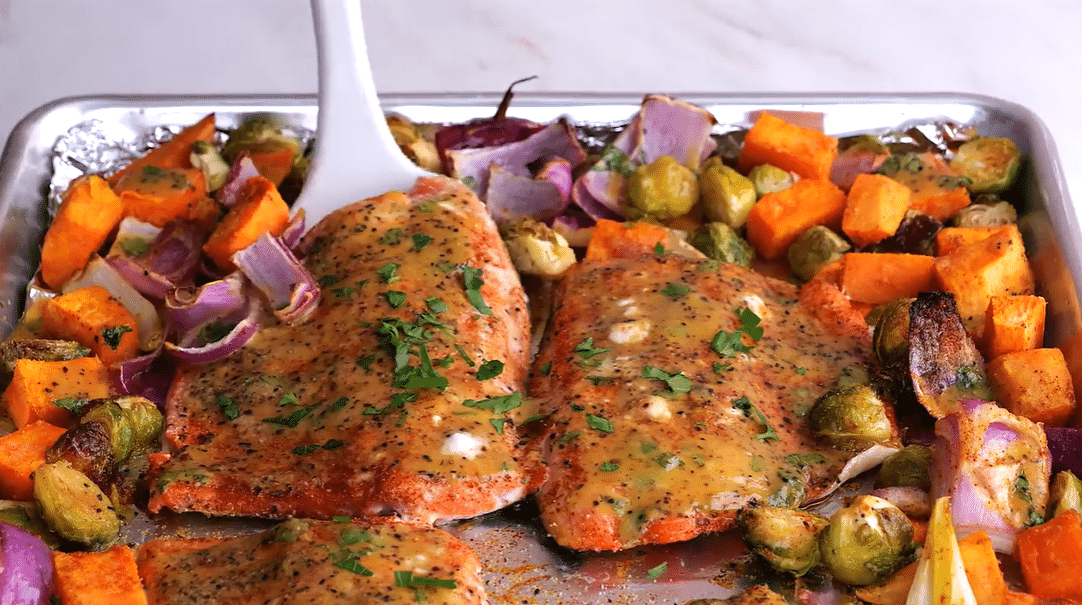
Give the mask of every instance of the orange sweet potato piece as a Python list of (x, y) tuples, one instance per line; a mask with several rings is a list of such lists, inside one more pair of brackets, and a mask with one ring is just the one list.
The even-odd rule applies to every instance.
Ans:
[(1030, 593), (1039, 598), (1059, 598), (1082, 597), (1082, 574), (1077, 573), (1078, 564), (1082, 559), (1082, 527), (1078, 513), (1069, 509), (1043, 524), (1025, 529), (1018, 535), (1016, 555), (1021, 565), (1022, 574)]
[(96, 399), (110, 396), (110, 380), (108, 370), (97, 357), (84, 357), (65, 361), (43, 361), (20, 359), (16, 360), (12, 379), (0, 400), (17, 426), (23, 427), (40, 420), (62, 427), (69, 425), (73, 419), (71, 413), (54, 402), (70, 398)]
[(1008, 588), (990, 539), (986, 532), (979, 531), (958, 540), (959, 549), (964, 568), (978, 605), (1002, 605), (1007, 596)]
[(104, 552), (53, 552), (54, 578), (57, 594), (64, 605), (147, 605), (147, 600), (138, 571), (133, 550), (127, 546), (117, 545)]
[(1011, 226), (997, 226), (995, 227), (945, 227), (937, 232), (935, 242), (937, 256), (945, 256), (962, 246), (981, 241), (1001, 231), (1009, 231)]
[(746, 227), (747, 238), (758, 254), (768, 259), (777, 258), (787, 253), (788, 249), (804, 231), (814, 226), (823, 225), (836, 229), (840, 226), (846, 203), (845, 193), (831, 182), (823, 180), (801, 180), (785, 190), (764, 195), (753, 207), (749, 215)]
[(123, 203), (102, 178), (94, 175), (74, 179), (65, 194), (56, 216), (46, 232), (42, 246), (40, 267), (42, 280), (51, 288), (58, 289), (73, 275), (84, 268), (92, 254), (98, 251), (123, 217)]
[(125, 214), (161, 228), (171, 220), (196, 218), (207, 201), (205, 178), (201, 170), (193, 168), (162, 168), (146, 164), (140, 170), (130, 171), (114, 186), (124, 205)]
[(47, 338), (74, 341), (89, 349), (107, 366), (138, 356), (140, 349), (137, 323), (132, 314), (102, 286), (91, 286), (78, 289), (46, 301), (42, 310), (42, 335)]
[(848, 193), (846, 208), (842, 221), (842, 230), (857, 246), (861, 247), (876, 243), (895, 233), (909, 208), (911, 192), (906, 186), (885, 176), (877, 174), (860, 174), (855, 179)]
[(1033, 295), (997, 296), (991, 297), (985, 316), (985, 325), (982, 339), (979, 345), (985, 358), (990, 359), (1008, 353), (1038, 348), (1042, 346), (1046, 317), (1046, 300), (1042, 297)]
[(1008, 225), (982, 240), (961, 246), (947, 255), (936, 258), (935, 263), (936, 280), (941, 289), (954, 294), (960, 314), (968, 332), (978, 339), (983, 333), (986, 311), (992, 295), (1007, 295), (1032, 294), (1034, 290), (1034, 276), (1027, 259), (1022, 238), (1016, 225)]
[(295, 153), (292, 148), (285, 148), (265, 151), (249, 150), (249, 157), (259, 174), (274, 183), (277, 188), (291, 172)]
[(289, 208), (272, 182), (263, 177), (253, 177), (246, 182), (239, 193), (236, 203), (219, 223), (204, 245), (203, 250), (220, 269), (230, 271), (236, 268), (230, 257), (235, 253), (254, 243), (265, 231), (280, 236), (289, 219)]
[(746, 134), (737, 167), (745, 173), (757, 165), (768, 164), (793, 172), (806, 179), (829, 180), (833, 163), (838, 153), (838, 140), (818, 131), (793, 125), (778, 117), (763, 112)]
[(914, 297), (920, 292), (934, 290), (934, 257), (912, 254), (876, 253), (847, 253), (845, 257), (841, 281), (842, 289), (852, 300), (875, 305), (882, 304), (901, 298)]
[(584, 257), (589, 260), (602, 260), (622, 258), (635, 258), (645, 255), (654, 255), (658, 250), (671, 251), (679, 244), (675, 234), (664, 226), (642, 221), (629, 223), (600, 219), (596, 224)]
[(30, 476), (45, 460), (46, 451), (66, 430), (39, 420), (0, 438), (0, 498), (21, 501), (33, 501), (33, 481)]
[(918, 562), (913, 562), (894, 573), (891, 577), (881, 584), (855, 587), (853, 592), (861, 601), (875, 605), (906, 605), (908, 594), (916, 576)]
[(969, 205), (970, 197), (963, 180), (940, 155), (929, 152), (924, 153), (906, 154), (890, 157), (880, 169), (881, 173), (907, 186), (911, 191), (910, 209), (915, 210), (934, 217), (942, 222), (946, 222), (959, 210)]
[(128, 173), (141, 171), (145, 166), (151, 166), (163, 169), (192, 168), (190, 161), (191, 145), (198, 140), (213, 142), (215, 131), (215, 116), (212, 112), (198, 122), (182, 130), (169, 140), (136, 160), (108, 178), (110, 186), (116, 186)]
[(1004, 354), (994, 358), (987, 365), (988, 378), (998, 403), (1012, 413), (1049, 426), (1063, 426), (1073, 413), (1076, 406), (1072, 379), (1063, 355), (1058, 348), (1042, 348)]

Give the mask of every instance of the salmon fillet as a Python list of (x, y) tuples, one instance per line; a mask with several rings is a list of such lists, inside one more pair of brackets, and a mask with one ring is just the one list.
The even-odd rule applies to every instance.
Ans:
[(137, 563), (150, 605), (183, 605), (220, 604), (224, 605), (344, 603), (433, 604), (462, 605), (487, 603), (478, 560), (468, 547), (443, 530), (390, 521), (370, 523), (290, 520), (266, 532), (232, 539), (157, 539), (140, 546)]
[(497, 509), (523, 497), (537, 481), (536, 467), (523, 458), (513, 419), (528, 369), (529, 316), (521, 285), (488, 212), (467, 187), (450, 178), (421, 179), (410, 195), (394, 192), (336, 210), (312, 229), (300, 244), (304, 264), (322, 285), (322, 300), (307, 324), (266, 326), (241, 350), (218, 362), (181, 368), (168, 396), (165, 434), (175, 453), (158, 461), (152, 473), (150, 509), (278, 518), (289, 517), (369, 516), (392, 513), (423, 523), (470, 517)]
[(796, 505), (823, 495), (851, 455), (814, 441), (804, 417), (819, 396), (848, 376), (863, 375), (870, 351), (870, 336), (822, 322), (799, 301), (797, 287), (733, 265), (666, 255), (581, 263), (565, 275), (554, 296), (554, 309), (531, 378), (531, 393), (540, 399), (548, 430), (540, 445), (549, 472), (537, 495), (543, 525), (559, 544), (579, 550), (618, 550), (644, 544), (670, 543), (733, 527), (736, 512), (753, 497), (782, 505)]

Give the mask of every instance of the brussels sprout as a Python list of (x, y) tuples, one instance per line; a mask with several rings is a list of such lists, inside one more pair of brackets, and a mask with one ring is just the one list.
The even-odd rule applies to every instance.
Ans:
[(279, 124), (272, 116), (255, 116), (246, 120), (230, 133), (228, 139), (221, 149), (221, 154), (225, 161), (231, 164), (235, 161), (242, 151), (263, 152), (280, 151), (286, 149), (292, 150), (295, 158), (300, 155), (301, 149), (300, 141), (283, 133)]
[(162, 430), (163, 420), (161, 413), (153, 403), (144, 398), (136, 396), (127, 396), (114, 399), (93, 400), (85, 409), (80, 419), (81, 424), (95, 422), (101, 424), (109, 436), (114, 459), (118, 465), (124, 463), (133, 452), (146, 449), (156, 444)]
[(1065, 470), (1056, 474), (1051, 483), (1048, 502), (1046, 510), (1049, 511), (1048, 518), (1052, 518), (1068, 510), (1074, 510), (1082, 515), (1082, 481), (1071, 472)]
[(957, 151), (950, 162), (951, 168), (971, 181), (968, 187), (973, 193), (999, 192), (1009, 187), (1015, 178), (1021, 165), (1021, 153), (1011, 139), (992, 137), (980, 137), (964, 143)]
[(930, 490), (930, 468), (932, 452), (930, 448), (922, 445), (910, 445), (886, 458), (881, 465), (878, 475), (877, 485), (883, 487), (895, 486), (900, 487), (916, 487), (926, 491)]
[(387, 124), (396, 143), (405, 155), (416, 164), (422, 168), (431, 172), (439, 173), (443, 167), (434, 141), (425, 138), (418, 130), (414, 124), (404, 117), (391, 115), (386, 118)]
[(87, 545), (92, 548), (103, 548), (117, 539), (121, 525), (121, 521), (106, 494), (85, 475), (64, 461), (41, 464), (34, 472), (34, 497), (45, 523), (62, 538)]
[(547, 225), (531, 219), (524, 219), (512, 225), (504, 231), (503, 238), (514, 266), (520, 273), (539, 275), (547, 277), (555, 277), (560, 275), (576, 262), (576, 255), (563, 237)]
[(777, 167), (768, 164), (764, 164), (753, 167), (747, 176), (752, 184), (757, 198), (759, 198), (768, 193), (775, 193), (790, 187), (800, 178), (794, 174)]
[(754, 248), (727, 224), (720, 222), (711, 222), (706, 224), (692, 235), (690, 242), (694, 247), (711, 259), (735, 264), (745, 267), (749, 267), (754, 256)]
[(882, 311), (877, 311), (878, 317), (873, 326), (873, 350), (879, 363), (890, 371), (902, 371), (908, 368), (909, 358), (909, 331), (910, 319), (909, 310), (915, 298), (901, 298), (882, 306)]
[(141, 396), (124, 396), (113, 399), (123, 411), (124, 419), (131, 427), (133, 443), (133, 453), (155, 448), (159, 445), (161, 435), (164, 425), (164, 419), (161, 412), (153, 402)]
[(27, 359), (39, 361), (66, 361), (91, 355), (90, 349), (73, 341), (42, 339), (21, 339), (17, 340), (7, 340), (0, 344), (0, 385), (6, 386), (10, 381), (14, 371), (15, 364), (18, 359)]
[(886, 403), (871, 386), (858, 384), (835, 388), (820, 397), (813, 406), (809, 414), (809, 419), (813, 434), (829, 443), (835, 448), (851, 451), (858, 451), (866, 449), (875, 443), (885, 443), (891, 440), (894, 433), (892, 424), (888, 416)]
[(821, 560), (835, 578), (847, 584), (861, 586), (883, 581), (911, 560), (914, 550), (912, 523), (901, 510), (883, 499), (864, 494), (855, 499), (852, 504), (835, 512), (827, 528), (820, 533), (819, 540)]
[(746, 222), (749, 214), (756, 201), (755, 188), (751, 181), (735, 170), (725, 165), (719, 157), (712, 157), (704, 164), (699, 178), (704, 214), (709, 221), (725, 223), (734, 229), (740, 229)]
[(86, 475), (99, 486), (106, 486), (113, 478), (117, 469), (111, 442), (106, 428), (99, 422), (90, 421), (79, 424), (67, 430), (46, 452), (45, 462), (54, 463), (62, 460)]
[(992, 227), (1008, 225), (1017, 222), (1017, 213), (1015, 209), (1008, 201), (995, 201), (991, 203), (974, 203), (958, 211), (952, 218), (955, 225), (961, 227)]
[(852, 248), (849, 243), (830, 229), (820, 225), (805, 230), (789, 248), (787, 255), (792, 271), (796, 276), (806, 281), (811, 280), (822, 268), (840, 258)]
[(776, 570), (790, 573), (801, 577), (819, 562), (818, 533), (827, 526), (828, 520), (820, 515), (799, 509), (752, 504), (742, 508), (737, 517), (737, 523), (746, 546), (754, 553), (762, 557)]
[(625, 211), (630, 219), (651, 218), (661, 220), (672, 219), (686, 214), (699, 199), (699, 185), (694, 172), (682, 165), (673, 156), (661, 156), (651, 163), (638, 166), (627, 179), (627, 192), (629, 205)]
[(198, 140), (192, 144), (189, 160), (193, 167), (200, 169), (204, 176), (207, 193), (217, 190), (227, 182), (231, 167), (220, 154), (214, 145), (206, 141)]

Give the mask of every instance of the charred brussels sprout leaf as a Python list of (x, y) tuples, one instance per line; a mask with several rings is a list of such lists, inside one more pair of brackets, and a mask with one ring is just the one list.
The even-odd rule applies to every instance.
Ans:
[(108, 433), (102, 424), (93, 421), (79, 424), (67, 430), (46, 452), (45, 461), (49, 463), (64, 461), (77, 470), (85, 474), (98, 486), (107, 486), (112, 479), (117, 467)]
[(975, 203), (957, 212), (952, 218), (955, 225), (961, 227), (992, 227), (1009, 225), (1017, 222), (1017, 212), (1011, 204), (1005, 201), (994, 201), (990, 203)]
[(777, 570), (801, 577), (819, 563), (818, 533), (829, 524), (826, 518), (814, 513), (794, 508), (753, 505), (742, 508), (736, 520), (745, 545), (754, 553), (765, 559), (770, 566)]
[(754, 256), (754, 250), (748, 242), (739, 236), (737, 232), (727, 224), (720, 222), (710, 222), (694, 233), (690, 240), (691, 244), (710, 259), (739, 265), (745, 267), (749, 267)]
[(93, 549), (103, 548), (117, 539), (121, 525), (121, 521), (106, 494), (85, 475), (64, 462), (42, 464), (34, 473), (34, 496), (46, 524), (62, 538), (83, 544)]
[(992, 137), (980, 137), (965, 143), (958, 149), (950, 164), (953, 169), (969, 180), (969, 189), (975, 193), (984, 193), (999, 192), (1008, 188), (1015, 179), (1021, 164), (1021, 153), (1011, 139)]

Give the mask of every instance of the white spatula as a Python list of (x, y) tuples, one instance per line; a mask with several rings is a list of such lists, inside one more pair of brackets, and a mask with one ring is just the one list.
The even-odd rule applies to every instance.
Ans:
[(392, 190), (409, 190), (418, 177), (431, 174), (419, 168), (403, 155), (393, 140), (377, 97), (367, 54), (362, 21), (360, 0), (311, 0), (317, 43), (319, 74), (319, 109), (314, 154), (308, 177), (293, 209), (304, 208), (307, 225), (312, 226), (333, 210), (350, 203)]

